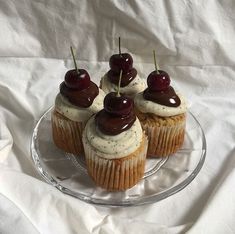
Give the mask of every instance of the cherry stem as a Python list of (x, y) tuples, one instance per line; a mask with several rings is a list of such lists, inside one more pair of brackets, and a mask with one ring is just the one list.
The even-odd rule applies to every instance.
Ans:
[(121, 38), (120, 37), (118, 38), (119, 44), (119, 56), (121, 53)]
[(74, 52), (72, 46), (70, 46), (71, 53), (73, 58), (74, 65), (77, 72), (79, 74), (78, 68), (76, 62)]
[(153, 52), (154, 60), (155, 68), (158, 75), (159, 73), (159, 67), (156, 61), (156, 54), (154, 49)]
[(118, 85), (117, 94), (116, 96), (118, 97), (122, 96), (120, 94), (120, 90), (122, 75), (123, 71), (121, 69), (120, 73)]

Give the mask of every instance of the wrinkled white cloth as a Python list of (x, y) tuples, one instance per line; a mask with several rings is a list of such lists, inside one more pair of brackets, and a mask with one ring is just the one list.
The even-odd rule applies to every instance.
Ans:
[[(96, 234), (117, 233), (208, 233), (235, 233), (235, 120), (234, 116), (235, 102), (235, 52), (235, 29), (235, 1), (179, 1), (150, 0), (146, 1), (137, 0), (127, 1), (109, 0), (97, 1), (25, 0), (23, 1), (0, 1), (0, 233), (32, 234), (37, 233), (49, 234), (92, 233)], [(122, 37), (122, 50), (132, 53), (135, 65), (142, 77), (146, 77), (153, 68), (152, 61), (152, 50), (156, 49), (159, 66), (170, 74), (173, 83), (187, 98), (191, 104), (191, 111), (200, 122), (205, 132), (207, 141), (207, 154), (205, 163), (199, 174), (190, 185), (176, 194), (157, 203), (138, 207), (124, 208), (111, 208), (94, 206), (64, 194), (42, 180), (36, 171), (30, 156), (30, 140), (35, 123), (47, 108), (53, 104), (59, 85), (63, 79), (65, 73), (72, 65), (69, 48), (70, 44), (75, 48), (79, 66), (88, 70), (93, 80), (98, 84), (101, 77), (108, 69), (109, 56), (118, 51), (117, 36)]]

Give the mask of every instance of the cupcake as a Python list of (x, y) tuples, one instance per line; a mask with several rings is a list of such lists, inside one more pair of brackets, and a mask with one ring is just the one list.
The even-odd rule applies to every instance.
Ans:
[(119, 95), (115, 92), (111, 92), (104, 98), (104, 109), (99, 112), (88, 121), (83, 133), (83, 140), (87, 169), (89, 174), (96, 184), (101, 187), (110, 191), (122, 191), (132, 187), (140, 181), (143, 176), (148, 143), (147, 138), (142, 129), (139, 121), (134, 112), (133, 105), (133, 100), (123, 95)]
[(119, 40), (119, 54), (115, 54), (111, 56), (109, 61), (110, 69), (101, 79), (100, 83), (100, 87), (107, 95), (109, 92), (113, 92), (117, 90), (117, 88), (119, 80), (119, 76), (121, 69), (123, 73), (122, 75), (122, 79), (120, 87), (120, 92), (132, 98), (138, 93), (142, 91), (146, 88), (146, 83), (144, 79), (141, 79), (137, 73), (137, 71), (133, 66), (133, 60), (132, 56), (128, 53), (121, 53), (120, 44), (120, 37)]
[(186, 118), (187, 104), (185, 99), (180, 93), (176, 93), (174, 89), (170, 84), (170, 78), (168, 74), (164, 71), (158, 69), (155, 61), (156, 70), (150, 73), (147, 79), (148, 87), (142, 92), (136, 95), (134, 100), (136, 113), (141, 123), (142, 128), (146, 133), (148, 137), (149, 142), (148, 149), (148, 156), (155, 157), (163, 157), (168, 156), (175, 153), (182, 145), (184, 141)]
[(65, 80), (60, 84), (60, 91), (55, 100), (55, 106), (51, 117), (52, 125), (52, 130), (53, 140), (56, 146), (64, 151), (78, 155), (84, 154), (83, 146), (82, 141), (82, 133), (86, 123), (91, 116), (99, 111), (103, 108), (103, 100), (105, 95), (103, 91), (99, 89), (97, 85), (90, 80), (90, 77), (87, 71), (83, 69), (77, 69), (76, 62), (74, 58), (75, 69), (68, 71), (65, 76)]

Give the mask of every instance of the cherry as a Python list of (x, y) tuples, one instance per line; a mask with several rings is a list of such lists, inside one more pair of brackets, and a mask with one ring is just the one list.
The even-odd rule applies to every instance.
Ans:
[(167, 90), (170, 84), (170, 80), (169, 75), (164, 71), (160, 70), (156, 71), (156, 70), (152, 72), (151, 72), (148, 77), (147, 80), (147, 84), (150, 90), (155, 91), (162, 91)]
[(82, 90), (88, 88), (90, 85), (90, 77), (87, 71), (83, 69), (78, 69), (77, 66), (74, 54), (73, 49), (74, 48), (70, 47), (74, 63), (76, 69), (70, 70), (65, 74), (65, 83), (67, 87), (73, 89)]
[(65, 75), (65, 82), (66, 86), (72, 89), (82, 90), (88, 88), (90, 85), (90, 77), (87, 71), (83, 69), (77, 69), (79, 70), (74, 69), (73, 70), (69, 70)]
[(133, 65), (133, 60), (131, 55), (127, 53), (122, 53), (120, 54), (115, 54), (110, 57), (109, 63), (111, 70), (117, 73), (120, 73), (120, 70), (123, 70), (123, 73), (127, 73), (128, 71), (132, 69)]
[(104, 108), (108, 113), (120, 116), (128, 115), (131, 111), (132, 110), (134, 105), (133, 100), (122, 94), (121, 93), (118, 97), (116, 92), (112, 92), (108, 94), (107, 94), (104, 99)]
[(133, 106), (134, 106), (133, 100), (121, 94), (120, 93), (120, 87), (122, 76), (122, 71), (121, 69), (119, 79), (118, 88), (117, 92), (112, 92), (106, 95), (104, 99), (104, 109), (103, 109), (96, 114), (95, 118), (95, 122), (100, 131), (108, 135), (116, 135), (128, 129), (132, 126), (136, 119), (136, 116), (133, 110)]
[(117, 92), (112, 92), (106, 95), (104, 99), (104, 108), (108, 113), (120, 116), (124, 116), (129, 114), (133, 109), (134, 104), (132, 99), (128, 98), (130, 97), (125, 96), (122, 94), (120, 94), (120, 88), (122, 77), (122, 71), (121, 69), (120, 73)]
[(121, 47), (120, 36), (119, 38), (119, 54), (115, 54), (110, 57), (109, 64), (112, 71), (118, 74), (119, 74), (121, 70), (122, 70), (125, 75), (131, 68), (132, 70), (133, 64), (133, 60), (132, 56), (128, 53), (121, 53)]
[(155, 70), (149, 74), (148, 79), (147, 77), (147, 82), (148, 88), (152, 91), (162, 91), (167, 90), (170, 84), (170, 78), (168, 74), (164, 71), (158, 69), (158, 66), (156, 62), (156, 56), (155, 51), (153, 51), (154, 61), (155, 66)]

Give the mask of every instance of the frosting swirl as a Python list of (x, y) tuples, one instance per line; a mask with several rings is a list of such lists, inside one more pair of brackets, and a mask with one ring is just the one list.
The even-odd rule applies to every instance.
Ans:
[[(128, 96), (133, 98), (135, 95), (136, 94), (143, 91), (146, 87), (146, 82), (144, 79), (140, 78), (138, 74), (137, 74), (134, 80), (131, 81), (128, 85), (124, 87), (120, 87), (120, 92), (124, 94), (128, 95)], [(116, 91), (117, 87), (118, 86), (114, 84), (110, 82), (110, 81), (107, 74), (105, 74), (101, 79), (101, 83), (100, 85), (102, 89), (105, 93), (114, 92)]]
[(143, 113), (150, 113), (154, 114), (158, 116), (165, 117), (173, 116), (181, 114), (186, 113), (187, 109), (187, 103), (185, 99), (181, 94), (177, 93), (178, 96), (181, 101), (180, 105), (177, 107), (172, 107), (159, 104), (149, 100), (146, 100), (143, 96), (143, 91), (135, 96), (134, 102), (137, 109)]
[(73, 121), (82, 122), (86, 122), (91, 116), (99, 111), (103, 108), (103, 102), (105, 94), (103, 91), (104, 90), (99, 89), (99, 93), (95, 98), (92, 103), (92, 105), (86, 108), (79, 107), (74, 105), (65, 97), (61, 94), (60, 93), (56, 96), (55, 103), (55, 108), (57, 112), (58, 112), (69, 119)]
[(95, 149), (101, 157), (110, 159), (121, 158), (126, 156), (135, 151), (140, 145), (142, 140), (143, 134), (142, 129), (140, 123), (138, 119), (136, 119), (131, 128), (117, 135), (112, 136), (102, 133), (97, 127), (95, 123), (94, 115), (87, 123), (83, 133), (83, 141), (84, 145), (88, 145)]

